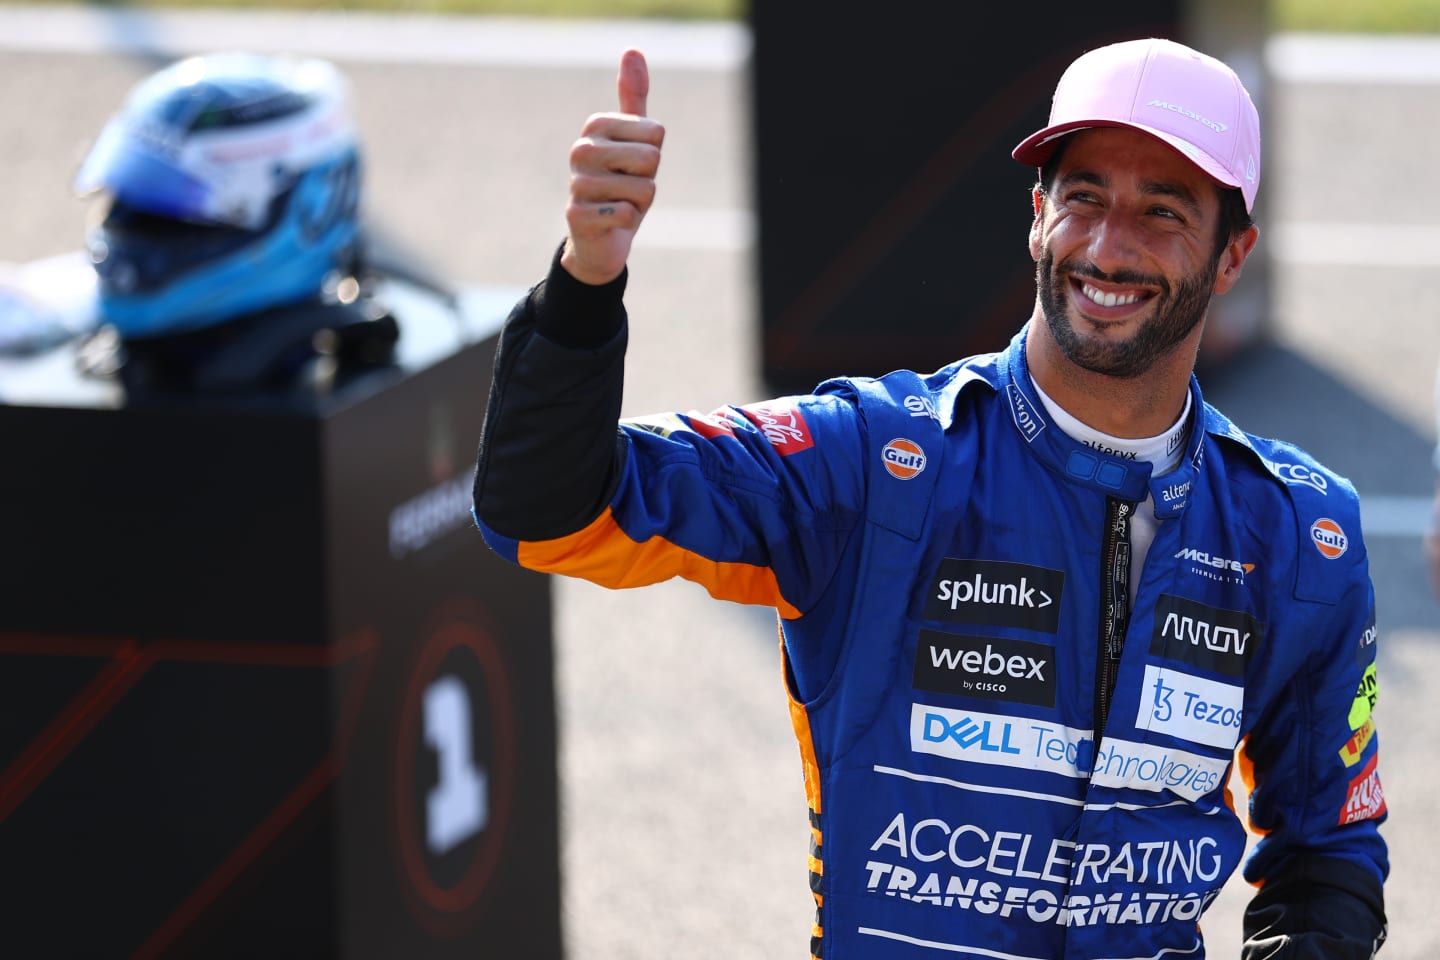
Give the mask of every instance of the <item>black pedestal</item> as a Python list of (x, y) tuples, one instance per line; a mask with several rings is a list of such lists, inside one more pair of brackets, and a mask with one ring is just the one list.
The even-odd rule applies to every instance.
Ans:
[(399, 364), (322, 393), (138, 400), (73, 372), (72, 347), (0, 365), (0, 685), (0, 855), (5, 955), (59, 957), (559, 957), (557, 802), (549, 583), (492, 557), (469, 521), (470, 484), (503, 295), (482, 318), (392, 284), (401, 330)]

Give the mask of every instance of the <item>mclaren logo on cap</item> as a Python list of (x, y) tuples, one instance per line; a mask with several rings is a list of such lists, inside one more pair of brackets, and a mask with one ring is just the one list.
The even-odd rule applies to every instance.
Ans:
[(1146, 105), (1170, 111), (1187, 117), (1196, 121), (1218, 133), (1223, 133), (1228, 130), (1228, 124), (1211, 120), (1189, 109), (1161, 99), (1153, 99)]
[(904, 480), (912, 479), (925, 469), (927, 458), (919, 445), (909, 439), (897, 438), (886, 444), (882, 450), (882, 459), (885, 469), (894, 477)]

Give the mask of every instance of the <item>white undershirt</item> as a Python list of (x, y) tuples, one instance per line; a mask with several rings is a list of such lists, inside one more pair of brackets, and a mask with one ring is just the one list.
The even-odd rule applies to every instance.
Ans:
[[(1186, 431), (1192, 400), (1188, 390), (1183, 411), (1173, 425), (1161, 434), (1147, 438), (1133, 439), (1112, 437), (1081, 422), (1062, 408), (1045, 393), (1032, 379), (1032, 384), (1044, 407), (1061, 431), (1082, 444), (1125, 459), (1149, 462), (1152, 466), (1152, 477), (1162, 476), (1175, 470), (1184, 457)], [(1130, 571), (1131, 597), (1135, 596), (1146, 555), (1161, 521), (1155, 517), (1153, 500), (1147, 491), (1146, 501), (1134, 512), (1130, 532), (1132, 561)]]

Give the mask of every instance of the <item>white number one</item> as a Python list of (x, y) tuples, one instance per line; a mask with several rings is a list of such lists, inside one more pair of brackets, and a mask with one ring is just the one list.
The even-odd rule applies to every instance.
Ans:
[(485, 770), (475, 767), (471, 731), (471, 704), (469, 694), (463, 682), (452, 674), (436, 679), (427, 689), (424, 696), (425, 741), (437, 752), (439, 781), (427, 796), (427, 843), (433, 854), (441, 855), (485, 828), (488, 821), (488, 780)]

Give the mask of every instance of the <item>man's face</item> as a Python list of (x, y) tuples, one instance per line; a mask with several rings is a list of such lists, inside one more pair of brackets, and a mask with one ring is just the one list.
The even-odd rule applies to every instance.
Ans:
[(1185, 341), (1204, 319), (1212, 294), (1228, 288), (1238, 276), (1238, 262), (1220, 278), (1220, 269), (1245, 254), (1228, 245), (1218, 258), (1214, 254), (1220, 203), (1213, 181), (1176, 151), (1143, 133), (1117, 128), (1094, 128), (1071, 135), (1048, 195), (1041, 200), (1030, 238), (1031, 254), (1036, 258), (1038, 295), (1048, 330), (1068, 360), (1089, 371), (1122, 378), (1138, 377)]

